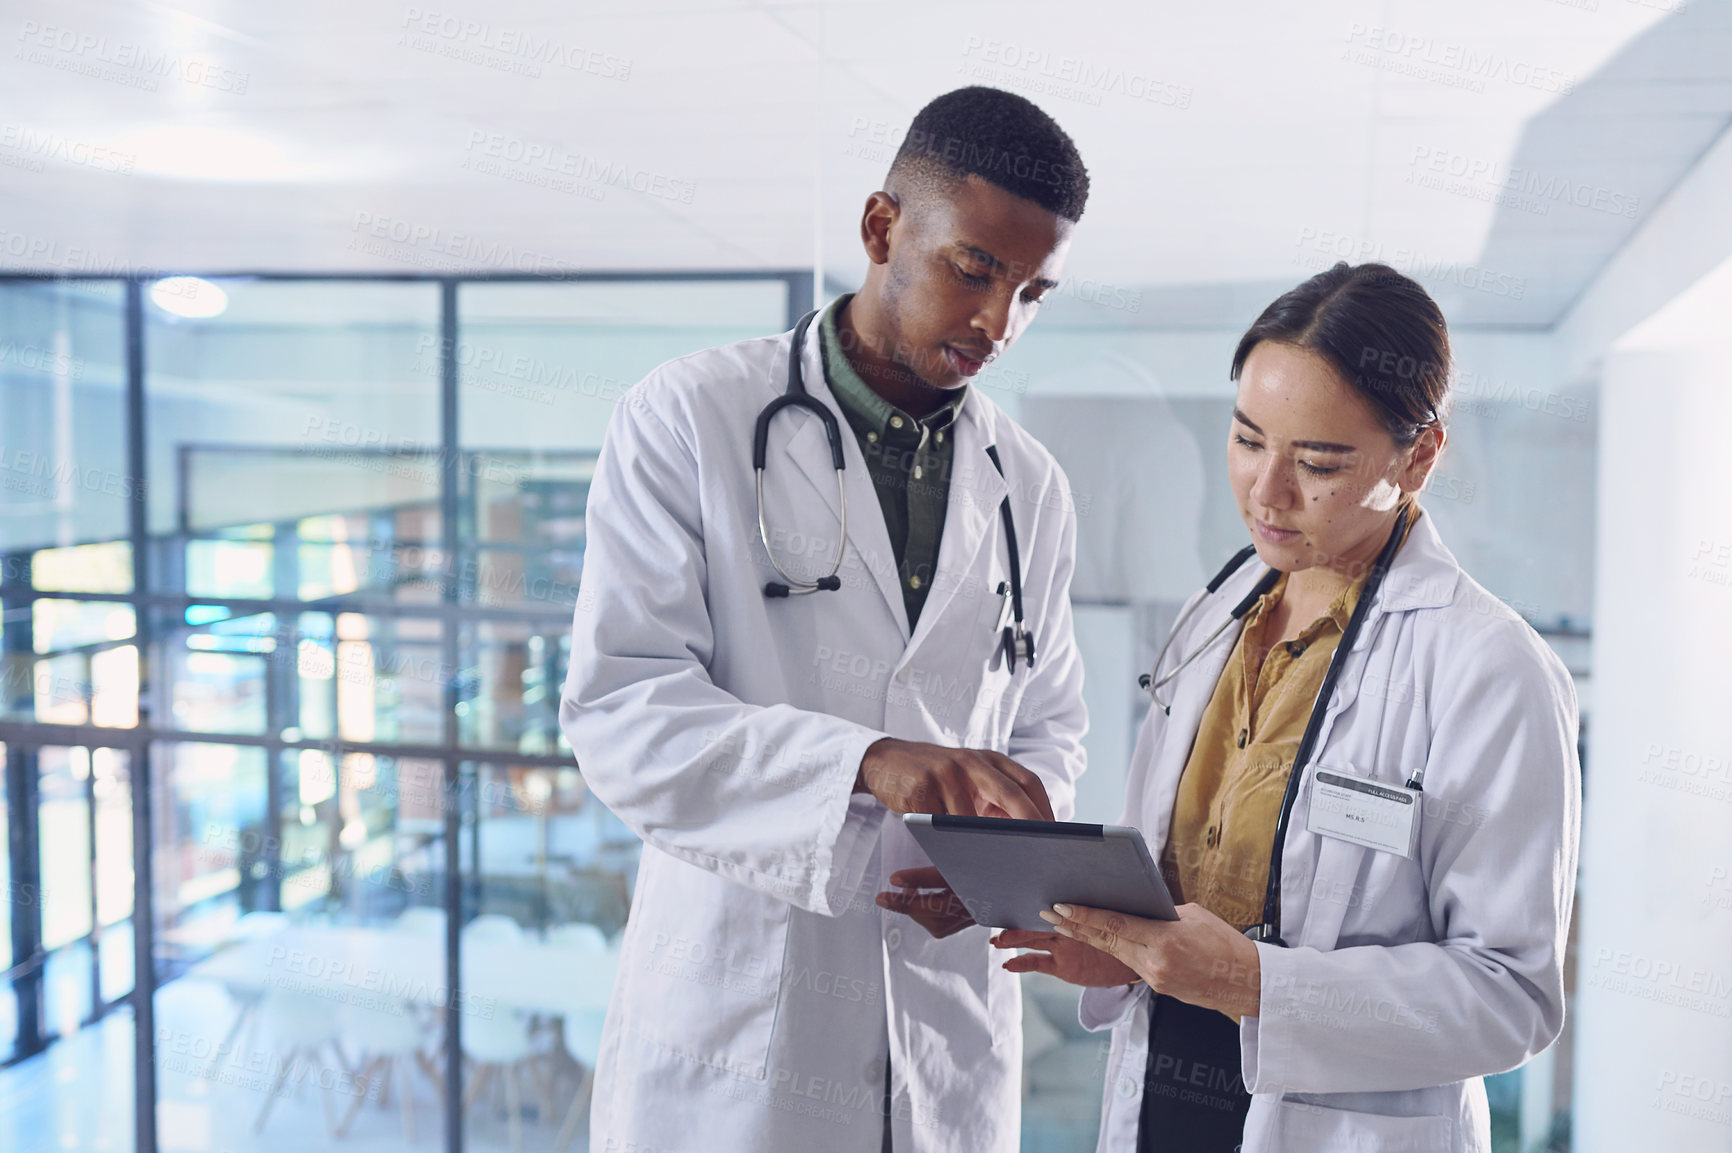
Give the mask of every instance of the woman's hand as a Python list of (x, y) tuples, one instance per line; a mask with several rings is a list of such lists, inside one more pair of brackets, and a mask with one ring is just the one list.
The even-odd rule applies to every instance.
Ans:
[(1260, 962), (1256, 945), (1218, 916), (1195, 904), (1179, 905), (1177, 922), (1140, 918), (1092, 908), (1060, 904), (1040, 915), (1065, 937), (1111, 955), (1144, 979), (1153, 990), (1197, 1006), (1215, 1009), (1236, 1017), (1258, 1016), (1261, 987)]
[(975, 923), (961, 900), (949, 887), (935, 866), (902, 870), (891, 875), (890, 882), (900, 888), (902, 892), (880, 892), (875, 899), (879, 907), (910, 916), (935, 938), (944, 938)]
[(1088, 944), (1054, 933), (1013, 930), (1005, 930), (991, 938), (991, 944), (1002, 949), (1026, 948), (1043, 951), (1012, 957), (1001, 966), (1011, 972), (1044, 972), (1075, 985), (1087, 987), (1105, 987), (1130, 983), (1138, 979), (1138, 974), (1118, 959)]

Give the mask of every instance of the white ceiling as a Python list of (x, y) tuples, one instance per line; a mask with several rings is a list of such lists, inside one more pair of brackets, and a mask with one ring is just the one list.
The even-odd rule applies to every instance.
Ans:
[[(50, 270), (524, 271), (819, 268), (838, 285), (860, 277), (857, 218), (915, 110), (935, 94), (974, 81), (1025, 90), (1076, 137), (1094, 184), (1059, 306), (1078, 323), (1201, 326), (1242, 323), (1272, 293), (1336, 258), (1389, 260), (1421, 277), (1460, 324), (1550, 326), (1732, 117), (1732, 0), (1570, 0), (1026, 3), (746, 3), (703, 0), (591, 0), (580, 13), (524, 0), (317, 1), (272, 5), (233, 0), (0, 2), (0, 268)], [(1474, 174), (1439, 189), (1451, 166)], [(1526, 191), (1497, 203), (1503, 181)], [(547, 163), (508, 159), (533, 148)]]

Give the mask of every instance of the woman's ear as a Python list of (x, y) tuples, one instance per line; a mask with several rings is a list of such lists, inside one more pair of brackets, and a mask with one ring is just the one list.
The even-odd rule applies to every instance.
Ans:
[(1405, 494), (1414, 494), (1423, 490), (1444, 449), (1447, 439), (1447, 431), (1440, 423), (1424, 426), (1411, 446), (1407, 448), (1408, 461), (1398, 481), (1399, 486)]

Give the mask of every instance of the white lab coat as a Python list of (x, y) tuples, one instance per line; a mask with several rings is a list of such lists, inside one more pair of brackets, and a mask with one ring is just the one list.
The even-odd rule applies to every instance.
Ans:
[[(935, 581), (911, 639), (888, 532), (857, 441), (824, 381), (816, 330), (802, 347), (806, 389), (835, 410), (846, 452), (847, 544), (841, 591), (767, 600), (762, 586), (776, 577), (759, 542), (751, 452), (756, 416), (785, 386), (788, 334), (712, 349), (662, 365), (624, 398), (613, 417), (588, 499), (586, 555), (560, 721), (593, 792), (646, 842), (598, 1064), (591, 1132), (596, 1153), (701, 1150), (879, 1153), (884, 1126), (883, 1072), (888, 1051), (893, 1071), (890, 1112), (897, 1153), (1014, 1150), (1020, 1138), (1020, 993), (981, 926), (935, 941), (915, 922), (873, 904), (894, 870), (930, 864), (893, 813), (852, 787), (865, 749), (883, 736), (1002, 751), (1041, 776), (1060, 820), (1070, 812), (1086, 720), (1068, 596), (1076, 524), (1065, 477), (1051, 456), (974, 388), (954, 425), (954, 468)], [(807, 579), (828, 573), (839, 527), (837, 481), (821, 423), (809, 412), (785, 410), (773, 423), (764, 488), (771, 538), (783, 567)], [(1025, 614), (1040, 646), (1034, 671), (989, 670), (1008, 559), (998, 506), (1010, 492), (1023, 567)], [(996, 443), (1004, 479), (983, 450)]]
[[(1242, 1076), (1252, 1096), (1243, 1153), (1323, 1153), (1337, 1150), (1490, 1153), (1489, 1117), (1482, 1075), (1514, 1068), (1556, 1039), (1564, 1017), (1563, 956), (1576, 873), (1580, 794), (1575, 693), (1562, 663), (1527, 624), (1463, 572), (1424, 516), (1398, 554), (1339, 680), (1292, 813), (1283, 859), (1281, 933), (1289, 948), (1260, 943), (1260, 1012), (1240, 1025)], [(1238, 634), (1232, 628), (1162, 691), (1172, 714), (1151, 706), (1134, 752), (1123, 822), (1141, 829), (1157, 860), (1167, 840), (1177, 786), (1205, 709)], [(1420, 766), (1425, 768), (1419, 847), (1413, 861), (1306, 831), (1311, 773), (1330, 766), (1400, 785)], [(1113, 1029), (1099, 1149), (1119, 1153), (1135, 1150), (1147, 1052), (1149, 992), (1139, 986), (1086, 990), (1079, 1010), (1084, 1026)], [(1170, 647), (1163, 673), (1221, 625), (1265, 569), (1252, 558), (1194, 615)]]

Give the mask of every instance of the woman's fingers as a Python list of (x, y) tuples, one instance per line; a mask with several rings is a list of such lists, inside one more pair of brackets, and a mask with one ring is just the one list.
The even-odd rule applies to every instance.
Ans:
[(1130, 917), (1120, 913), (1080, 906), (1056, 904), (1051, 912), (1042, 911), (1039, 916), (1055, 925), (1056, 932), (1091, 945), (1130, 964), (1130, 956), (1142, 942), (1145, 927), (1152, 923), (1142, 918)]

